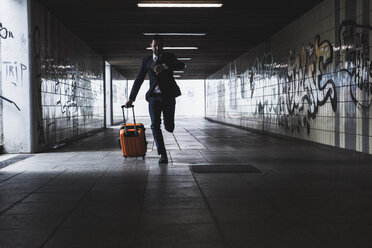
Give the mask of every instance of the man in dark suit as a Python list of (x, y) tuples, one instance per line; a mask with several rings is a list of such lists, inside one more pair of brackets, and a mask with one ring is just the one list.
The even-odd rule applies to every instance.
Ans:
[(164, 43), (162, 37), (155, 35), (152, 40), (151, 45), (153, 54), (144, 58), (140, 70), (134, 83), (128, 100), (126, 106), (131, 106), (134, 101), (145, 78), (146, 74), (148, 74), (150, 84), (149, 89), (146, 94), (146, 99), (149, 103), (149, 110), (151, 121), (151, 127), (153, 135), (160, 156), (159, 163), (168, 163), (168, 160), (163, 138), (162, 132), (160, 127), (161, 123), (161, 113), (163, 113), (163, 117), (165, 129), (169, 132), (173, 132), (175, 126), (174, 122), (175, 106), (175, 98), (181, 95), (180, 90), (173, 76), (173, 70), (181, 70), (185, 67), (184, 63), (178, 61), (174, 54), (162, 52)]

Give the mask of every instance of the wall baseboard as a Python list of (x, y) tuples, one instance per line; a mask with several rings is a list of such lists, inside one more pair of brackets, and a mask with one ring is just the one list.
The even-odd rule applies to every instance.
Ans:
[(365, 153), (343, 148), (333, 146), (302, 139), (283, 135), (264, 131), (246, 127), (241, 126), (216, 120), (207, 117), (203, 117), (209, 121), (227, 126), (229, 126), (252, 132), (270, 136), (273, 137), (283, 139), (290, 141), (302, 142), (306, 144), (312, 145), (320, 148), (323, 149), (334, 151), (342, 152), (352, 157), (359, 158), (363, 158), (372, 159), (372, 154)]
[(107, 129), (108, 128), (103, 127), (83, 134), (77, 136), (63, 141), (53, 145), (52, 147), (48, 147), (43, 151), (38, 152), (38, 153), (43, 152), (48, 152), (53, 151), (53, 150), (67, 145), (71, 143), (72, 142), (77, 141), (77, 140), (85, 138), (97, 133), (101, 132)]

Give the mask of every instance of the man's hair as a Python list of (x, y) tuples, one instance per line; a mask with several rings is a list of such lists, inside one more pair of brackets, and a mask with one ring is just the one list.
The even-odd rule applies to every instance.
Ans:
[(152, 41), (157, 41), (163, 43), (164, 43), (164, 41), (163, 37), (162, 37), (159, 35), (155, 35), (152, 37)]

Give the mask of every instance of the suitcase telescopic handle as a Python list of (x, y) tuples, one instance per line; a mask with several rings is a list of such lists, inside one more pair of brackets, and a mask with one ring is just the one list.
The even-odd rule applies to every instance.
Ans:
[(126, 136), (127, 134), (127, 127), (125, 115), (124, 108), (132, 108), (133, 118), (135, 133), (136, 136), (138, 136), (138, 132), (136, 124), (135, 115), (134, 109), (134, 105), (133, 105), (126, 107), (126, 105), (122, 105), (121, 107), (122, 109), (124, 124), (124, 129)]

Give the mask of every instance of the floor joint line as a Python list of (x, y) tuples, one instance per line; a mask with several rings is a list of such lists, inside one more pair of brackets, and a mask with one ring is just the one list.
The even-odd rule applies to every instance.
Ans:
[(21, 199), (14, 203), (10, 206), (4, 210), (0, 212), (0, 216), (2, 215), (19, 203), (21, 202), (32, 194), (36, 192), (43, 187), (60, 175), (64, 173), (64, 172), (68, 170), (66, 169), (50, 179), (45, 183), (40, 186), (31, 192), (29, 193), (25, 196), (21, 198)]
[(196, 184), (197, 185), (199, 190), (206, 205), (208, 210), (210, 213), (216, 227), (223, 240), (224, 245), (227, 246), (228, 246), (228, 243), (225, 237), (221, 227), (220, 228), (219, 223), (216, 216), (214, 215), (210, 205), (208, 202), (206, 197), (200, 186), (200, 185), (195, 176), (193, 172), (191, 171), (193, 177)]
[[(70, 217), (73, 212), (86, 196), (93, 188), (104, 175), (105, 175), (109, 168), (107, 168), (99, 177), (87, 191), (77, 202), (72, 208), (71, 210), (62, 220), (55, 228), (42, 244), (41, 243), (40, 247), (44, 247), (49, 241), (53, 236), (59, 229), (68, 218), (69, 217)], [(64, 170), (67, 171), (68, 169)]]

